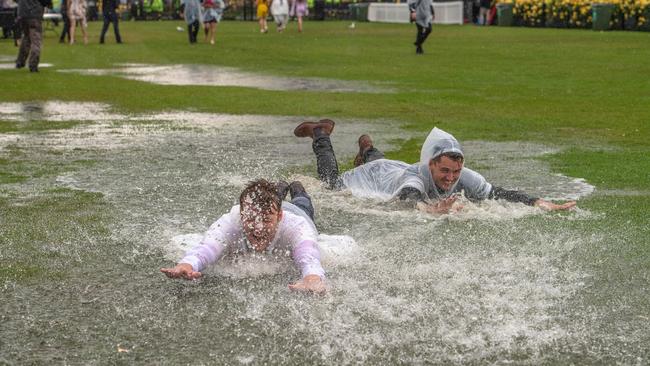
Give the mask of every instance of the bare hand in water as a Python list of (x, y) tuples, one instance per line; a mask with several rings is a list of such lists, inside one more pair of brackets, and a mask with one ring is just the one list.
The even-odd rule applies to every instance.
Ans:
[(170, 278), (182, 278), (190, 280), (196, 279), (202, 276), (201, 272), (194, 271), (192, 265), (186, 263), (182, 263), (177, 265), (173, 268), (162, 268), (159, 270)]
[(437, 202), (430, 204), (422, 202), (417, 205), (418, 209), (425, 212), (436, 215), (441, 214), (446, 214), (452, 211), (459, 211), (464, 206), (458, 205), (455, 207), (453, 207), (455, 203), (459, 196), (457, 195), (452, 195), (452, 196), (438, 200)]
[(546, 201), (542, 199), (538, 199), (535, 203), (535, 206), (542, 208), (544, 210), (549, 211), (564, 210), (568, 210), (573, 209), (576, 205), (576, 201), (570, 201), (563, 204), (556, 204), (552, 202)]
[(326, 292), (327, 288), (324, 281), (317, 275), (308, 275), (293, 284), (289, 284), (289, 289), (293, 291), (314, 293), (318, 294), (322, 294)]

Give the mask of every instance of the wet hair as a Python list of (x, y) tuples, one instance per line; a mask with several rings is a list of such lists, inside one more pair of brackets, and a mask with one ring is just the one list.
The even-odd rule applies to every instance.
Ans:
[(281, 200), (277, 193), (276, 185), (264, 179), (258, 179), (250, 182), (242, 192), (239, 199), (241, 208), (252, 205), (263, 213), (279, 212), (281, 205)]
[(448, 153), (443, 153), (432, 159), (436, 163), (440, 162), (441, 158), (444, 156), (454, 161), (463, 163), (464, 159), (464, 158), (462, 154), (455, 152), (446, 152)]

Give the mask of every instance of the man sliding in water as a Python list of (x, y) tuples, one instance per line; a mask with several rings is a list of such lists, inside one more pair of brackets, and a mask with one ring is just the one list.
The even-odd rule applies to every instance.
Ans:
[(363, 134), (359, 139), (359, 152), (355, 160), (356, 168), (339, 175), (338, 166), (330, 138), (336, 122), (324, 118), (318, 122), (304, 122), (295, 128), (294, 133), (297, 137), (312, 137), (312, 147), (317, 159), (317, 170), (320, 179), (332, 189), (349, 188), (354, 195), (389, 200), (396, 198), (415, 201), (419, 209), (434, 214), (448, 213), (462, 191), (469, 200), (476, 201), (491, 199), (504, 199), (511, 202), (518, 202), (548, 210), (568, 210), (576, 205), (575, 201), (557, 204), (527, 195), (523, 192), (503, 189), (492, 185), (480, 174), (464, 167), (464, 154), (458, 141), (451, 135), (435, 127), (428, 136), (421, 150), (420, 162), (411, 165), (400, 161), (384, 159), (382, 153), (374, 147), (369, 136)]
[[(199, 245), (188, 251), (183, 259), (174, 268), (162, 268), (161, 272), (172, 278), (183, 278), (191, 280), (201, 277), (202, 270), (226, 254), (235, 255), (248, 252), (263, 253), (270, 255), (286, 255), (290, 253), (296, 266), (301, 270), (302, 278), (288, 287), (292, 290), (319, 293), (326, 292), (325, 273), (320, 262), (320, 253), (316, 243), (318, 233), (313, 221), (314, 209), (309, 196), (300, 182), (295, 181), (290, 184), (283, 182), (274, 184), (262, 179), (249, 183), (239, 197), (240, 204), (235, 206), (226, 214), (210, 226)], [(291, 195), (291, 203), (283, 201), (288, 191)]]

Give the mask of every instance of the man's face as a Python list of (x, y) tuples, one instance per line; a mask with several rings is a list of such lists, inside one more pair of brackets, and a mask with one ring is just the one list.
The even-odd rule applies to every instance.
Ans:
[(431, 160), (429, 164), (429, 169), (432, 176), (433, 180), (437, 187), (447, 192), (458, 180), (463, 167), (463, 161), (455, 161), (443, 155), (438, 161)]
[(263, 252), (271, 242), (275, 236), (280, 221), (282, 217), (282, 211), (273, 209), (271, 212), (265, 212), (254, 205), (245, 205), (241, 211), (241, 221), (243, 230), (246, 237), (250, 243), (257, 252)]

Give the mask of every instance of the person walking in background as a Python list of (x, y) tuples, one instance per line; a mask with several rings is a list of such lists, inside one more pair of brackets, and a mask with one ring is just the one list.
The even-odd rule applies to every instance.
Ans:
[(70, 26), (70, 22), (68, 17), (67, 6), (67, 1), (63, 0), (60, 5), (60, 11), (62, 18), (63, 24), (63, 28), (61, 34), (59, 38), (59, 43), (64, 43), (66, 40), (66, 36), (69, 43), (70, 39), (70, 34), (69, 30)]
[(480, 0), (479, 4), (480, 4), (478, 21), (478, 25), (489, 25), (488, 18), (488, 14), (490, 10), (491, 6), (491, 0)]
[(87, 21), (86, 16), (87, 8), (87, 4), (86, 0), (67, 0), (68, 4), (67, 3), (68, 16), (70, 24), (70, 44), (75, 44), (75, 35), (76, 25), (78, 21), (83, 35), (84, 44), (88, 44), (87, 27)]
[(260, 29), (260, 33), (267, 33), (268, 31), (267, 21), (268, 13), (269, 10), (267, 0), (256, 0), (257, 16), (259, 24)]
[(181, 0), (181, 14), (184, 18), (186, 22), (188, 31), (190, 45), (197, 42), (197, 36), (199, 28), (200, 10), (200, 5), (198, 0)]
[(424, 53), (422, 45), (428, 37), (432, 29), (432, 23), (435, 16), (432, 0), (409, 0), (408, 4), (410, 12), (410, 21), (416, 23), (417, 31), (416, 40), (414, 44), (416, 47), (416, 54), (422, 54)]
[(294, 0), (291, 7), (290, 16), (293, 17), (297, 17), (298, 25), (298, 31), (301, 32), (303, 31), (303, 17), (308, 16), (308, 8), (306, 0)]
[(204, 8), (204, 16), (203, 20), (205, 32), (206, 40), (207, 42), (209, 38), (210, 45), (215, 45), (215, 36), (217, 24), (221, 21), (222, 16), (225, 5), (223, 0), (205, 0), (203, 4)]
[(286, 27), (288, 20), (289, 13), (289, 9), (288, 0), (272, 0), (271, 8), (271, 12), (274, 18), (277, 28), (277, 32), (282, 32)]
[[(18, 23), (23, 35), (21, 41), (18, 55), (16, 61), (16, 69), (24, 68), (27, 60), (29, 63), (29, 68), (30, 72), (38, 72), (38, 67), (40, 59), (40, 55), (42, 42), (42, 22), (44, 11), (44, 5), (38, 0), (18, 0), (17, 17)], [(47, 0), (45, 6), (52, 8), (51, 0)]]
[(110, 23), (113, 23), (113, 27), (116, 41), (118, 43), (122, 43), (121, 37), (119, 32), (118, 21), (118, 15), (116, 10), (119, 5), (118, 0), (102, 0), (102, 6), (103, 18), (104, 22), (100, 37), (100, 43), (103, 44), (105, 39), (105, 35), (108, 29)]

